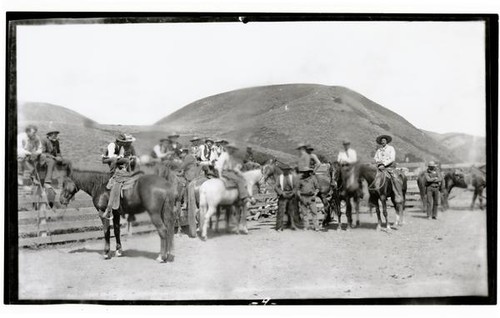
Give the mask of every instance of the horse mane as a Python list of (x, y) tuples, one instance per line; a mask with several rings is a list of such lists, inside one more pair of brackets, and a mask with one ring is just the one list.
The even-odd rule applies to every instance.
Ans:
[(74, 181), (78, 188), (90, 194), (104, 185), (108, 182), (110, 178), (110, 174), (108, 172), (89, 170), (73, 169), (69, 169), (69, 173), (68, 176)]

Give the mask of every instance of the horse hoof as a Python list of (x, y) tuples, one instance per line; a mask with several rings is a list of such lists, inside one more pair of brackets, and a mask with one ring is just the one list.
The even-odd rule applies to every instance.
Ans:
[(166, 261), (169, 262), (173, 262), (175, 257), (174, 255), (170, 254), (168, 254), (167, 257)]
[(207, 236), (202, 236), (200, 237), (202, 241), (206, 241), (207, 240)]
[(247, 235), (249, 232), (247, 228), (246, 227), (242, 229), (241, 228), (239, 232), (242, 234)]
[(360, 222), (358, 219), (356, 222), (356, 226), (360, 226)]
[(378, 225), (377, 224), (376, 231), (380, 231), (381, 229), (382, 228)]
[(110, 253), (106, 253), (105, 255), (104, 253), (104, 257), (103, 255), (104, 260), (108, 260), (112, 258), (111, 257)]
[(160, 263), (166, 263), (166, 258), (163, 258), (160, 254), (156, 259), (157, 262)]
[(123, 256), (123, 252), (120, 248), (119, 250), (116, 250), (115, 255), (117, 257), (122, 257)]

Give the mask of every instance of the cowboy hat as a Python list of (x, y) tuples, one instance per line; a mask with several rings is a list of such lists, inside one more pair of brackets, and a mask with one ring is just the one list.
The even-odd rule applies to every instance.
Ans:
[(162, 142), (170, 140), (167, 138), (161, 138), (159, 141)]
[(313, 151), (314, 149), (315, 148), (311, 145), (307, 145), (306, 149), (307, 147), (307, 150)]
[(351, 144), (350, 140), (346, 139), (345, 138), (342, 142), (343, 145), (346, 145)]
[(433, 161), (429, 161), (428, 166), (429, 167), (437, 167), (437, 164)]
[(307, 145), (304, 143), (299, 143), (297, 147), (295, 148), (297, 149), (306, 148), (307, 150)]
[(52, 134), (59, 134), (60, 132), (56, 130), (53, 130), (46, 133), (47, 137), (48, 136)]
[(169, 140), (171, 138), (176, 138), (180, 137), (180, 135), (174, 132), (175, 133), (171, 133), (170, 135), (168, 135)]
[(213, 143), (215, 141), (210, 137), (206, 137), (205, 140), (205, 142), (210, 141)]
[(376, 138), (376, 142), (379, 144), (381, 144), (381, 139), (386, 139), (387, 143), (390, 143), (392, 141), (392, 137), (388, 135), (381, 135)]
[(200, 139), (200, 138), (196, 136), (191, 139), (190, 138), (190, 142), (199, 141)]
[(37, 126), (30, 124), (31, 125), (27, 125), (25, 128), (25, 132), (27, 132), (31, 130), (34, 130), (36, 133), (38, 130)]
[(116, 141), (120, 142), (124, 142), (124, 143), (128, 142), (132, 142), (136, 140), (132, 135), (124, 133), (122, 133), (117, 136)]

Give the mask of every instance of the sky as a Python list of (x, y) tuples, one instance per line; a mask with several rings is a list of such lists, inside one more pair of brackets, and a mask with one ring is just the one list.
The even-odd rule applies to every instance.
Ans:
[(461, 132), (485, 137), (485, 31), (483, 22), (307, 22), (261, 23), (244, 23), (108, 24), (18, 26), (17, 40), (18, 102), (34, 101), (50, 103), (67, 107), (103, 124), (125, 124), (146, 125), (151, 124), (190, 103), (208, 96), (240, 88), (287, 83), (309, 83), (348, 87), (402, 116), (418, 128), (438, 132)]

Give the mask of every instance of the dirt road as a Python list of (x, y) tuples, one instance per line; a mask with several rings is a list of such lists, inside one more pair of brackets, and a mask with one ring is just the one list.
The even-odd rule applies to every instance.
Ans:
[(250, 235), (213, 234), (207, 242), (182, 236), (176, 239), (176, 258), (174, 263), (160, 264), (155, 262), (159, 249), (159, 239), (155, 233), (124, 238), (125, 256), (106, 261), (102, 259), (102, 240), (34, 249), (21, 249), (19, 256), (19, 295), (21, 299), (154, 300), (202, 299), (327, 298), (390, 297), (446, 296), (463, 295), (487, 295), (486, 238), (486, 217), (484, 211), (452, 210), (440, 214), (438, 220), (426, 220), (423, 213), (414, 209), (407, 212), (407, 225), (387, 232), (375, 230), (376, 217), (364, 212), (361, 216), (362, 227), (347, 231), (335, 231), (336, 224), (331, 225), (328, 231), (322, 232), (284, 230), (278, 234), (273, 228), (274, 219), (263, 219), (250, 223)]

